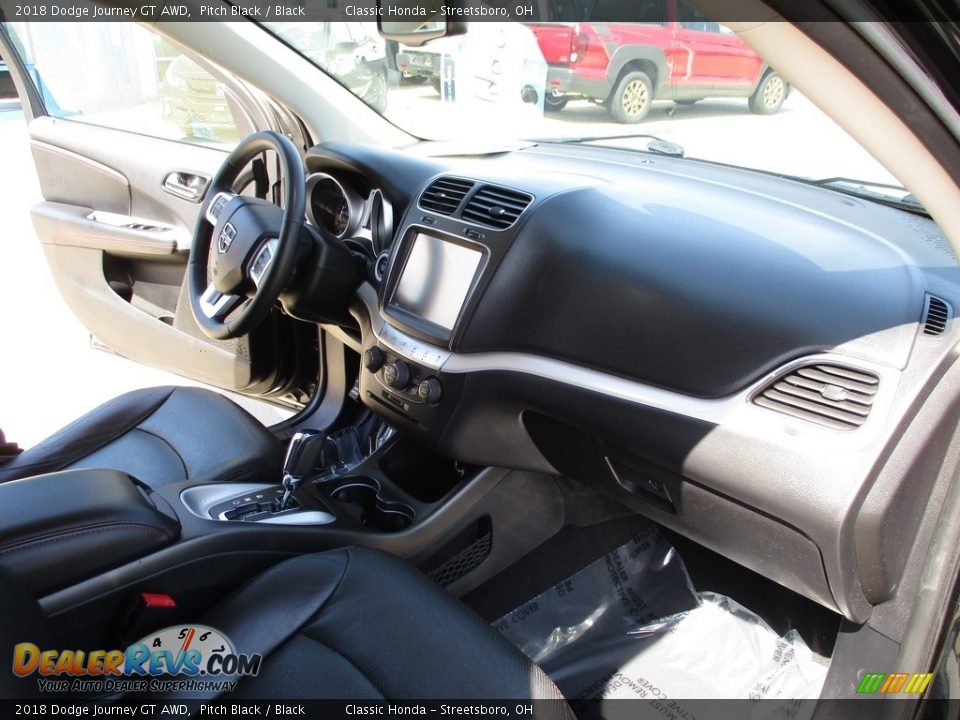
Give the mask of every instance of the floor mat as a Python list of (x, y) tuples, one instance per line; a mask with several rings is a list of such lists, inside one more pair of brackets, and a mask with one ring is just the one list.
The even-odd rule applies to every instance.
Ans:
[(695, 591), (680, 556), (654, 525), (637, 537), (496, 621), (493, 625), (546, 671), (569, 700), (621, 698), (762, 698), (805, 699), (818, 697), (828, 668), (818, 662), (795, 630), (779, 636), (758, 616), (723, 595)]
[(651, 525), (649, 521), (635, 514), (584, 526), (566, 525), (554, 536), (500, 573), (470, 592), (461, 599), (488, 622), (492, 622), (591, 564), (599, 555), (619, 547)]

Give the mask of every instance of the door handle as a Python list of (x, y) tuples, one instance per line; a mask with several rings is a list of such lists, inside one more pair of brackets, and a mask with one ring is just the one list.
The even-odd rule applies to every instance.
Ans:
[(163, 189), (170, 194), (194, 202), (199, 202), (202, 198), (209, 182), (209, 178), (198, 174), (181, 171), (175, 171), (168, 174), (164, 179), (162, 185)]

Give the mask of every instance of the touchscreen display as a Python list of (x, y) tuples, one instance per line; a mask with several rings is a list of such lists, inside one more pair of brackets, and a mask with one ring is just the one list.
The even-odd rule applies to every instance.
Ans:
[(394, 304), (403, 309), (448, 330), (453, 328), (475, 277), (483, 254), (474, 249), (451, 243), (423, 233), (417, 233), (393, 298)]

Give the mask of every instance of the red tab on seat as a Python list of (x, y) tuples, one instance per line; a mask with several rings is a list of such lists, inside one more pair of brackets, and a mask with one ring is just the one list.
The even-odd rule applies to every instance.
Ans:
[(161, 593), (152, 593), (142, 592), (140, 595), (145, 607), (150, 608), (158, 607), (169, 608), (176, 607), (176, 602), (170, 595)]

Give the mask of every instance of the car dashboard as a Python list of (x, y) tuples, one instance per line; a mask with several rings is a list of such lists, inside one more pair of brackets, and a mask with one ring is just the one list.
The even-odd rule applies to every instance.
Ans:
[[(357, 391), (362, 402), (416, 440), (462, 462), (563, 474), (606, 492), (624, 505), (858, 622), (891, 596), (901, 576), (934, 479), (928, 465), (951, 427), (956, 383), (941, 382), (953, 365), (954, 308), (960, 299), (960, 269), (948, 244), (930, 219), (779, 177), (691, 160), (579, 145), (542, 144), (490, 155), (441, 157), (340, 143), (316, 146), (306, 155), (311, 221), (351, 244), (368, 269), (350, 310), (355, 326), (330, 329), (362, 356)], [(936, 396), (933, 410), (917, 413), (922, 402)]]

